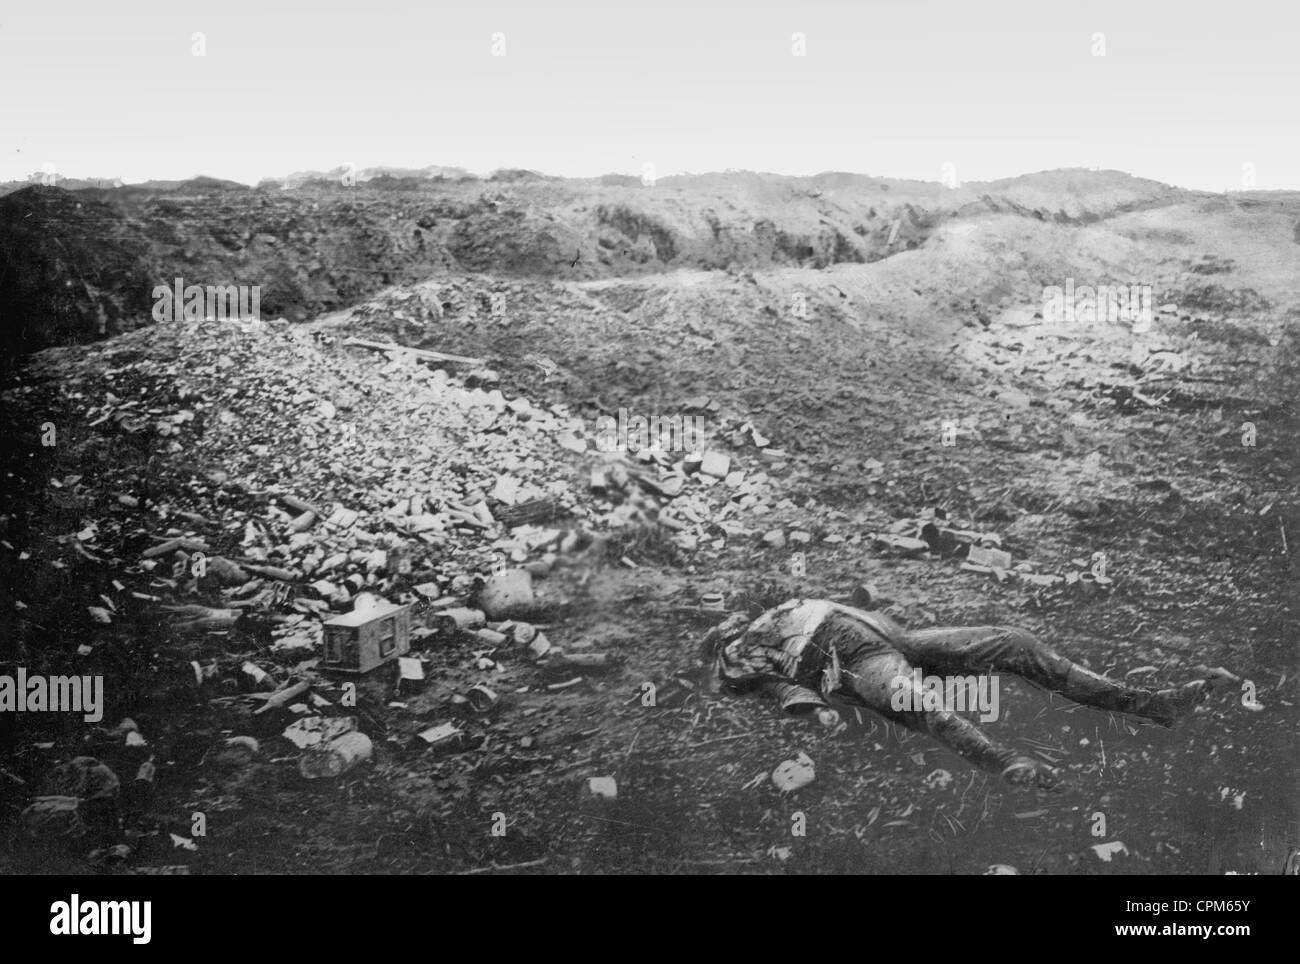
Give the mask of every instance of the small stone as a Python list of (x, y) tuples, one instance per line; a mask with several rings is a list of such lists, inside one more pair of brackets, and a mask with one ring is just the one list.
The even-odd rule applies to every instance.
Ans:
[(1031, 401), (1030, 397), (1026, 394), (1020, 391), (1008, 390), (998, 394), (997, 399), (1005, 405), (1017, 408), (1024, 409), (1030, 407)]
[(345, 564), (348, 560), (348, 554), (340, 552), (330, 556), (323, 561), (319, 567), (321, 572), (327, 572)]
[(495, 573), (486, 582), (478, 597), (479, 605), (488, 618), (494, 621), (528, 616), (534, 607), (534, 596), (531, 572), (520, 567)]
[(62, 837), (75, 837), (83, 835), (86, 829), (79, 811), (81, 801), (78, 797), (66, 795), (47, 795), (37, 797), (21, 814), (22, 825), (30, 836), (37, 838)]
[(517, 503), (521, 484), (519, 480), (509, 475), (498, 476), (490, 498), (508, 505), (513, 505)]
[(552, 650), (552, 645), (549, 640), (543, 632), (538, 631), (531, 642), (528, 645), (528, 653), (535, 659), (539, 659), (543, 657)]
[(815, 779), (815, 770), (813, 760), (805, 754), (801, 752), (796, 759), (787, 760), (778, 765), (772, 773), (771, 778), (774, 785), (784, 793), (789, 793), (809, 784)]
[(973, 565), (1005, 570), (1011, 568), (1012, 558), (1010, 553), (1002, 550), (977, 546), (972, 546), (969, 551), (967, 562)]
[(722, 479), (728, 475), (730, 467), (730, 457), (719, 452), (711, 451), (704, 454), (699, 470), (703, 474)]
[(260, 747), (259, 743), (255, 738), (248, 736), (238, 736), (227, 739), (221, 747), (209, 753), (207, 757), (207, 763), (226, 769), (236, 769), (248, 765), (257, 757)]

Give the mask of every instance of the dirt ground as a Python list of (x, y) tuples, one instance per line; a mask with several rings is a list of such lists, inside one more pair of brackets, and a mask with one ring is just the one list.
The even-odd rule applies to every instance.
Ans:
[[(195, 873), (982, 873), (996, 864), (1035, 874), (1277, 874), (1300, 843), (1296, 622), (1297, 336), (1296, 255), (1274, 246), (1266, 257), (1225, 260), (1260, 223), (1283, 225), (1295, 213), (1192, 208), (1198, 220), (1162, 209), (1114, 216), (1105, 235), (996, 214), (938, 229), (923, 247), (873, 264), (670, 272), (642, 278), (518, 280), (460, 272), (393, 289), (314, 321), (250, 334), (199, 324), (44, 352), (15, 375), (4, 397), (14, 442), (5, 447), (4, 607), (10, 659), (64, 666), (81, 643), (113, 683), (102, 727), (5, 717), (3, 872), (117, 872), (183, 864)], [(136, 565), (147, 531), (166, 529), (183, 509), (206, 518), (211, 544), (233, 553), (263, 490), (281, 485), (313, 500), (359, 501), (413, 462), (412, 483), (433, 498), (454, 474), (484, 489), (515, 458), (517, 473), (564, 494), (570, 525), (605, 532), (621, 550), (580, 554), (545, 580), (568, 604), (545, 630), (565, 650), (615, 653), (617, 666), (567, 687), (516, 651), (486, 661), (475, 639), (442, 632), (425, 643), (429, 684), (412, 695), (383, 671), (361, 683), (358, 713), (376, 745), (374, 760), (334, 780), (304, 780), (293, 749), (237, 690), (178, 697), (162, 678), (197, 655), (302, 667), (252, 632), (178, 640), (160, 615), (163, 603), (221, 603), (209, 586), (188, 594)], [(845, 597), (861, 582), (873, 583), (886, 611), (907, 626), (1021, 625), (1097, 671), (1149, 685), (1183, 681), (1197, 664), (1228, 667), (1254, 689), (1216, 696), (1171, 730), (1075, 705), (1004, 677), (995, 735), (1061, 767), (1068, 781), (1058, 794), (1016, 789), (980, 772), (936, 743), (861, 710), (833, 735), (757, 701), (701, 694), (695, 687), (698, 643), (714, 617), (699, 605), (707, 591), (756, 607), (794, 596)], [(592, 419), (618, 410), (676, 413), (701, 394), (717, 402), (718, 447), (763, 488), (743, 507), (726, 481), (688, 495), (708, 512), (695, 547), (608, 527), (615, 500), (587, 492), (594, 455), (558, 448), (518, 421), (483, 431), (434, 419), (379, 354), (342, 344), (349, 335), (485, 359), (494, 381), (449, 366), (454, 379)], [(123, 802), (123, 829), (60, 840), (26, 833), (19, 815), (52, 765), (81, 752), (105, 761), (124, 782), (148, 754), (159, 768), (149, 797)], [(1118, 324), (1052, 324), (1034, 314), (1044, 268), (1074, 250), (1059, 276), (1127, 258), (1130, 244), (1143, 250), (1163, 304), (1147, 339)], [(941, 552), (905, 553), (872, 536), (899, 521), (937, 513), (953, 526), (998, 533), (1022, 571), (1002, 581)], [(455, 752), (436, 752), (411, 737), (450, 716), (451, 696), (482, 680), (503, 695), (492, 715), (465, 720), (466, 742)], [(426, 549), (441, 585), (485, 572), (497, 533), (461, 532)], [(198, 413), (171, 434), (131, 433), (94, 419), (117, 403)], [(1094, 596), (1022, 577), (1084, 570), (1101, 551), (1114, 587)], [(82, 615), (115, 581), (156, 601), (126, 601), (105, 627)], [(767, 777), (802, 751), (816, 767), (813, 783), (785, 795)], [(247, 732), (262, 743), (254, 762), (222, 765), (212, 748)], [(361, 392), (327, 424), (305, 423), (301, 405)], [(792, 544), (763, 539), (774, 530), (808, 533), (805, 576), (791, 573)], [(128, 715), (150, 741), (147, 753), (108, 732)], [(342, 440), (357, 437), (385, 459), (370, 475)], [(598, 800), (586, 790), (590, 777), (614, 777), (618, 797)], [(778, 457), (733, 434), (746, 422), (769, 438)], [(810, 318), (790, 317), (791, 294), (806, 293)], [(315, 676), (316, 692), (336, 702), (340, 684)], [(44, 423), (59, 425), (59, 445), (41, 445)], [(510, 304), (503, 321), (488, 309), (494, 292)], [(210, 479), (218, 469), (246, 491)]]

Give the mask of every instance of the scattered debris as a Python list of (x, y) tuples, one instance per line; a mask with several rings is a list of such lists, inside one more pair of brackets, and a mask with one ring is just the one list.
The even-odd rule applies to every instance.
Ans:
[(363, 605), (349, 614), (331, 619), (324, 623), (324, 650), (322, 665), (329, 669), (342, 672), (369, 673), (383, 664), (401, 657), (410, 650), (410, 606), (385, 603), (372, 606)]
[(1090, 848), (1096, 855), (1100, 859), (1104, 862), (1109, 863), (1115, 855), (1120, 854), (1127, 856), (1129, 852), (1123, 841), (1112, 841), (1110, 842), (1094, 845)]
[(815, 771), (813, 761), (806, 753), (801, 752), (796, 759), (784, 761), (773, 770), (771, 777), (773, 784), (784, 793), (793, 792), (811, 783), (815, 777)]
[(339, 776), (371, 758), (373, 751), (373, 745), (369, 737), (359, 732), (348, 732), (327, 742), (323, 742), (305, 752), (299, 760), (299, 772), (309, 779), (333, 778)]

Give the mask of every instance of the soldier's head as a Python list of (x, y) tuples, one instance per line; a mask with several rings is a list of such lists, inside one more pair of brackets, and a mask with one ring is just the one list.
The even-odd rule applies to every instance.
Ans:
[(749, 618), (743, 613), (732, 613), (722, 622), (715, 626), (706, 633), (702, 641), (700, 654), (703, 662), (711, 665), (716, 659), (726, 645), (744, 633), (750, 623)]

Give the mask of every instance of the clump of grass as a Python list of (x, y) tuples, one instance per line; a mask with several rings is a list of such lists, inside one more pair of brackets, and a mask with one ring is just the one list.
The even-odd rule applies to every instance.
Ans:
[(727, 608), (734, 612), (745, 612), (755, 616), (765, 611), (806, 594), (806, 587), (792, 577), (784, 575), (766, 575), (741, 582), (736, 591), (730, 595)]
[(655, 523), (646, 522), (633, 524), (613, 531), (605, 537), (604, 558), (606, 562), (616, 563), (625, 556), (639, 564), (650, 563), (677, 568), (682, 564), (680, 550), (667, 529)]

